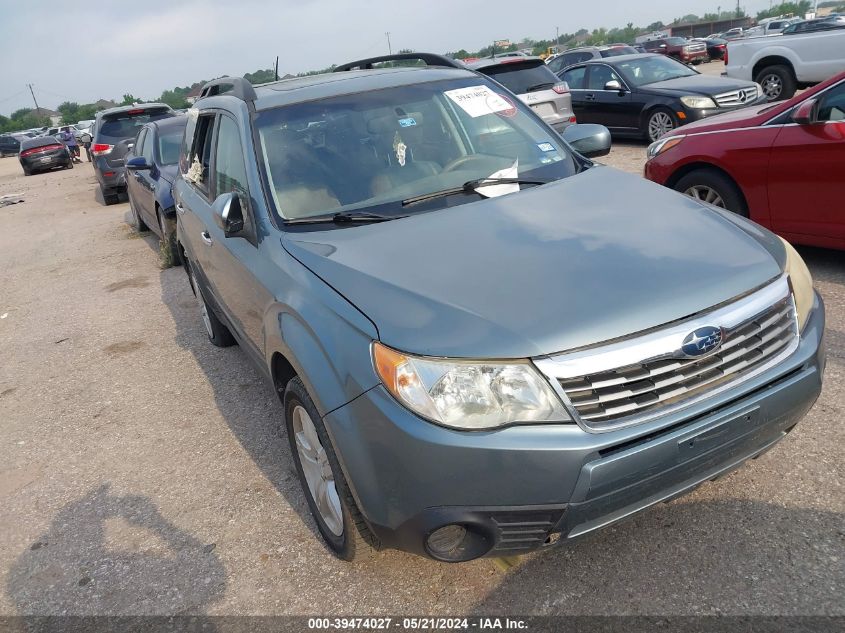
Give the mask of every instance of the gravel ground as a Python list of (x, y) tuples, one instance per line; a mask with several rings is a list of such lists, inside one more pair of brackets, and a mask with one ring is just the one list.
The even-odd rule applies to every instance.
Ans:
[[(777, 448), (733, 474), (564, 549), (528, 556), (504, 572), (487, 559), (460, 565), (445, 565), (395, 552), (382, 552), (363, 564), (344, 564), (332, 558), (318, 541), (298, 484), (286, 441), (277, 432), (282, 409), (238, 348), (216, 349), (207, 340), (182, 268), (159, 269), (157, 240), (135, 234), (127, 227), (128, 204), (105, 207), (97, 200), (91, 165), (25, 178), (15, 158), (0, 160), (0, 194), (22, 193), (26, 202), (0, 209), (0, 429), (0, 614), (508, 614), (845, 614), (845, 496), (842, 489), (845, 399), (845, 264), (841, 253), (802, 248), (827, 304), (829, 362), (823, 395), (804, 421)], [(606, 163), (641, 173), (645, 144), (618, 143)]]

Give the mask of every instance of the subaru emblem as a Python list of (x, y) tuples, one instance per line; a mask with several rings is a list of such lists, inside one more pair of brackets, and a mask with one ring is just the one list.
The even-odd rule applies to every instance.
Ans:
[(684, 339), (681, 346), (681, 352), (688, 357), (699, 357), (714, 351), (718, 349), (721, 345), (723, 337), (723, 333), (721, 327), (709, 326), (703, 326), (688, 334)]

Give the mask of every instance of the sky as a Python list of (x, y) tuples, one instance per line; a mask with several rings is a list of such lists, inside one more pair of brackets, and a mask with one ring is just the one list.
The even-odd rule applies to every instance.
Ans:
[[(400, 0), (170, 0), (166, 3), (119, 0), (89, 0), (80, 3), (57, 0), (0, 1), (0, 21), (4, 26), (0, 47), (0, 114), (8, 115), (18, 108), (34, 106), (27, 84), (32, 83), (39, 106), (54, 109), (63, 101), (90, 103), (102, 98), (119, 100), (125, 92), (146, 100), (159, 96), (163, 90), (223, 75), (240, 75), (272, 66), (278, 54), (280, 75), (323, 68), (336, 63), (387, 53), (387, 31), (394, 52), (401, 48), (440, 53), (461, 49), (476, 50), (496, 39), (553, 39), (558, 26), (562, 34), (582, 29), (623, 27), (629, 22), (643, 26), (659, 20), (668, 22), (687, 13), (715, 12), (720, 1), (664, 0), (599, 0), (592, 2), (561, 1), (529, 4), (506, 0), (425, 0), (419, 3)], [(769, 6), (769, 0), (743, 0), (742, 5), (750, 15)], [(724, 10), (732, 6), (730, 0), (722, 0)]]

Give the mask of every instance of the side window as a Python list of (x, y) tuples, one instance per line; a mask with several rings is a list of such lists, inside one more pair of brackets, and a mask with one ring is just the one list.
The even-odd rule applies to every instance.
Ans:
[(199, 115), (191, 149), (188, 155), (189, 167), (184, 174), (185, 179), (193, 183), (204, 192), (209, 193), (210, 165), (215, 114)]
[(549, 68), (552, 72), (557, 73), (564, 68), (565, 56), (559, 56), (547, 64)]
[(563, 55), (563, 66), (566, 67), (579, 62), (579, 55), (576, 53), (569, 53)]
[(146, 128), (142, 128), (135, 140), (134, 145), (132, 149), (133, 154), (137, 157), (142, 155), (142, 149), (145, 137), (147, 133)]
[(614, 80), (621, 82), (618, 76), (614, 73), (610, 67), (602, 65), (594, 65), (590, 67), (588, 78), (587, 86), (589, 90), (603, 90), (607, 82)]
[(818, 121), (845, 121), (845, 82), (841, 82), (840, 84), (826, 91), (820, 100), (818, 116)]
[(225, 193), (234, 192), (238, 194), (243, 205), (249, 207), (249, 195), (244, 157), (239, 131), (237, 125), (234, 120), (226, 116), (221, 116), (218, 130), (214, 166), (214, 187), (213, 198)]
[(585, 80), (586, 66), (573, 68), (563, 73), (562, 79), (569, 85), (570, 89), (585, 89)]
[(593, 59), (593, 53), (589, 52), (584, 52), (580, 54), (579, 54), (575, 62), (575, 63), (579, 63), (585, 61), (589, 61), (587, 60)]
[(146, 160), (148, 164), (152, 164), (153, 160), (153, 143), (154, 135), (152, 131), (148, 128), (146, 131), (143, 141), (142, 147), (140, 150), (141, 154)]

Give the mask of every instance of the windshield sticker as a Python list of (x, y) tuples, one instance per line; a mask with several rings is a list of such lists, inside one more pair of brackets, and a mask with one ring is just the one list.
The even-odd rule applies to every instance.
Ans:
[(491, 90), (486, 86), (481, 85), (457, 89), (443, 92), (446, 96), (464, 110), (470, 117), (474, 118), (489, 114), (508, 111), (514, 109), (513, 105)]
[[(496, 197), (519, 191), (520, 187), (518, 183), (482, 185), (475, 188), (476, 192), (486, 197)], [(511, 166), (500, 170), (493, 173), (486, 178), (493, 180), (496, 179), (506, 179), (510, 178), (514, 179), (518, 178), (518, 157)]]
[(541, 151), (545, 152), (549, 152), (556, 151), (556, 148), (551, 143), (545, 142), (541, 142), (543, 143), (538, 143), (537, 146)]
[(400, 136), (398, 130), (395, 134), (393, 142), (393, 148), (398, 162), (401, 167), (404, 167), (406, 163), (406, 155), (407, 147), (402, 140)]
[(409, 127), (416, 126), (417, 124), (415, 119), (411, 117), (403, 118), (398, 120), (400, 127)]

